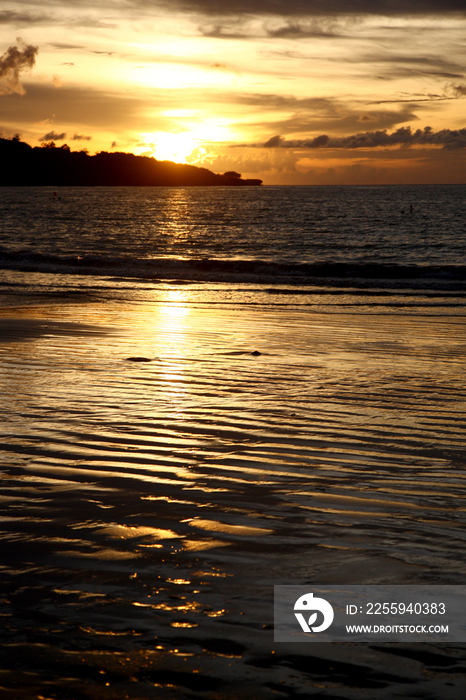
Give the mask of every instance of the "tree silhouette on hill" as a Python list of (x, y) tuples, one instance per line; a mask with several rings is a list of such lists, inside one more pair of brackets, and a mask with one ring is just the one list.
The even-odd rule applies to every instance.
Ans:
[(153, 158), (120, 152), (110, 153), (103, 151), (91, 157), (86, 150), (72, 152), (67, 144), (58, 148), (53, 141), (43, 143), (41, 147), (32, 147), (26, 143), (16, 134), (12, 139), (0, 139), (0, 186), (46, 185), (55, 187), (64, 186), (226, 186), (261, 185), (263, 181), (256, 179), (242, 179), (240, 174), (233, 171), (222, 174), (216, 174), (205, 168), (165, 161), (159, 161)]

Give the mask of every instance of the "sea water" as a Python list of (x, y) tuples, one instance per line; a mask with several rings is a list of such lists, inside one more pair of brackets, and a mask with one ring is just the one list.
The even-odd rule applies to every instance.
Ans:
[(215, 691), (229, 697), (265, 698), (324, 691), (342, 697), (422, 696), (435, 690), (438, 697), (462, 697), (462, 648), (430, 645), (428, 654), (414, 645), (387, 647), (273, 645), (273, 585), (381, 583), (463, 583), (465, 570), (464, 506), (465, 462), (465, 186), (437, 187), (89, 188), (7, 188), (0, 190), (0, 298), (3, 308), (0, 320), (1, 547), (2, 687), (6, 697), (211, 697)]
[(422, 275), (424, 285), (434, 281), (446, 283), (464, 277), (465, 245), (466, 188), (458, 186), (387, 187), (260, 187), (200, 188), (62, 188), (57, 193), (48, 188), (3, 188), (0, 197), (0, 249), (2, 267), (14, 269), (34, 269), (46, 272), (65, 272), (151, 279), (156, 277), (234, 282), (243, 280), (305, 283), (317, 279), (416, 279)]

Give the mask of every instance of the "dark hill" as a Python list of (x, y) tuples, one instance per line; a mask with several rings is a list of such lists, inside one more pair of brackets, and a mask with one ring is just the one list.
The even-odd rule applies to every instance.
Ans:
[(222, 175), (213, 173), (207, 169), (185, 164), (179, 164), (168, 161), (158, 161), (150, 157), (139, 156), (129, 153), (115, 153), (101, 152), (93, 156), (88, 155), (86, 151), (72, 152), (68, 146), (56, 147), (53, 143), (34, 148), (14, 137), (12, 140), (0, 139), (0, 186), (102, 186), (229, 186), (262, 185), (262, 180), (242, 179), (238, 173), (229, 172)]

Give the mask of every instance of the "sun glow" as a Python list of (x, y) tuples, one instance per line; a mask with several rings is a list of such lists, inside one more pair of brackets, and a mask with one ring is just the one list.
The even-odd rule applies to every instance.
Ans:
[(211, 119), (198, 124), (188, 131), (178, 133), (158, 131), (160, 132), (142, 134), (142, 142), (138, 149), (138, 155), (151, 155), (158, 160), (167, 160), (178, 163), (195, 163), (203, 158), (209, 145), (230, 140), (234, 140), (235, 136), (229, 127), (226, 119), (223, 124), (219, 119)]
[(188, 133), (182, 133), (176, 134), (169, 132), (157, 132), (152, 134), (145, 134), (144, 138), (146, 142), (152, 150), (152, 155), (159, 160), (167, 160), (178, 163), (186, 163), (186, 160), (198, 146), (198, 140)]

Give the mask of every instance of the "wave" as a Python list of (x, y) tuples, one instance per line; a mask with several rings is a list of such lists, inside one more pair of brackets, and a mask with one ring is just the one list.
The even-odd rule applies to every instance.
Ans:
[(466, 265), (406, 265), (379, 263), (349, 262), (329, 262), (307, 263), (259, 259), (181, 258), (170, 257), (142, 258), (126, 256), (115, 257), (100, 255), (65, 255), (34, 253), (30, 251), (0, 251), (0, 268), (21, 271), (85, 275), (153, 280), (174, 280), (273, 284), (277, 283), (299, 285), (313, 284), (320, 285), (368, 287), (378, 286), (392, 288), (400, 287), (435, 288), (458, 290), (466, 290)]

